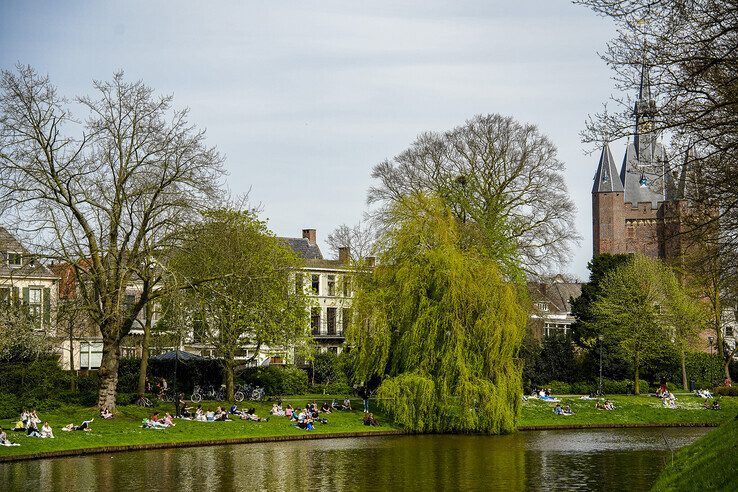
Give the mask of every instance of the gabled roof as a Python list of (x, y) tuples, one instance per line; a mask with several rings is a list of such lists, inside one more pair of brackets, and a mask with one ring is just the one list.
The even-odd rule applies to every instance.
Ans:
[[(668, 165), (665, 150), (662, 144), (656, 142), (640, 140), (637, 148), (635, 142), (628, 144), (621, 171), (621, 177), (624, 189), (624, 201), (633, 205), (643, 202), (651, 202), (653, 208), (657, 208), (657, 203), (665, 201), (665, 190), (664, 181)], [(645, 183), (640, 182), (645, 179)]]
[(540, 302), (544, 301), (550, 304), (549, 312), (560, 313), (570, 313), (571, 309), (570, 300), (578, 298), (581, 294), (582, 284), (577, 282), (555, 282), (549, 283), (539, 283), (529, 282), (529, 289), (533, 302)]
[(592, 193), (611, 192), (623, 192), (623, 186), (621, 181), (613, 158), (608, 143), (605, 143), (603, 146), (597, 170), (595, 175)]
[[(23, 278), (47, 278), (52, 279), (57, 276), (47, 267), (37, 259), (11, 234), (4, 228), (0, 226), (0, 276), (6, 277)], [(8, 262), (8, 253), (20, 253), (22, 256), (22, 266), (15, 268), (9, 267)]]
[(311, 244), (307, 238), (294, 238), (280, 237), (281, 240), (287, 243), (290, 247), (297, 255), (306, 260), (322, 260), (323, 256), (318, 245), (316, 244)]

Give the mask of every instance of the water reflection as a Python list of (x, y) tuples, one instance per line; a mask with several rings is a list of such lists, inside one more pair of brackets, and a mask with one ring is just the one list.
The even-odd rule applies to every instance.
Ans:
[(692, 442), (705, 433), (704, 429), (623, 429), (613, 430), (527, 432), (497, 437), (467, 436), (398, 436), (377, 438), (324, 440), (148, 451), (47, 460), (0, 465), (0, 481), (3, 490), (85, 491), (89, 490), (122, 491), (137, 490), (158, 491), (181, 490), (397, 490), (479, 489), (490, 490), (556, 489), (605, 490), (616, 489), (647, 490), (670, 457), (671, 451)]

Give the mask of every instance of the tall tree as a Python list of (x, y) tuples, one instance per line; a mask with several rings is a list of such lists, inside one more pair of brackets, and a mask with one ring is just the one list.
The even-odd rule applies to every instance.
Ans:
[(215, 210), (205, 214), (203, 221), (194, 225), (186, 232), (181, 246), (168, 264), (176, 282), (188, 289), (169, 304), (178, 324), (183, 309), (190, 328), (194, 330), (195, 324), (207, 343), (211, 344), (222, 357), (225, 368), (225, 381), (228, 398), (233, 399), (236, 356), (248, 351), (248, 356), (241, 361), (245, 364), (251, 362), (266, 348), (286, 350), (304, 345), (309, 340), (308, 303), (306, 295), (294, 285), (293, 272), (301, 263), (294, 253), (268, 230), (266, 224), (251, 211)]
[(521, 276), (509, 277), (505, 275), (499, 261), (485, 250), (470, 242), (468, 230), (441, 198), (415, 194), (395, 205), (388, 213), (393, 214), (395, 226), (387, 230), (380, 239), (381, 262), (371, 274), (361, 277), (359, 290), (354, 303), (354, 315), (346, 337), (356, 361), (354, 380), (368, 382), (381, 377), (379, 389), (380, 404), (398, 422), (410, 429), (418, 431), (470, 431), (495, 433), (514, 430), (520, 405), (521, 383), (521, 368), (517, 358), (527, 319), (527, 293)]
[(462, 125), (444, 133), (427, 132), (420, 135), (406, 151), (375, 166), (371, 176), (380, 181), (368, 191), (368, 202), (378, 206), (373, 215), (384, 227), (391, 226), (393, 206), (414, 193), (432, 193), (442, 198), (458, 219), (479, 225), (479, 234), (475, 241), (487, 241), (484, 246), (515, 269), (522, 263), (525, 269), (539, 273), (547, 268), (567, 261), (572, 243), (577, 240), (574, 223), (575, 207), (568, 194), (563, 175), (564, 164), (558, 159), (555, 145), (533, 125), (519, 123), (509, 117), (492, 114), (476, 116)]
[[(601, 282), (602, 292), (590, 307), (594, 318), (593, 322), (606, 338), (617, 341), (624, 354), (632, 360), (634, 371), (635, 393), (640, 393), (640, 370), (646, 361), (658, 355), (663, 346), (674, 343), (680, 352), (684, 352), (704, 321), (702, 308), (698, 301), (689, 297), (670, 268), (659, 261), (636, 254), (625, 264), (607, 273)], [(683, 378), (686, 385), (686, 374), (683, 364)]]
[(187, 121), (187, 110), (172, 110), (172, 96), (159, 97), (142, 82), (127, 82), (120, 72), (109, 82), (95, 81), (93, 96), (78, 97), (75, 101), (84, 112), (82, 119), (72, 116), (69, 102), (59, 95), (48, 79), (29, 67), (19, 66), (17, 72), (3, 71), (0, 77), (0, 203), (4, 219), (21, 224), (41, 243), (39, 248), (57, 261), (68, 263), (74, 269), (80, 302), (84, 302), (86, 314), (99, 329), (103, 340), (98, 406), (115, 409), (120, 342), (128, 333), (140, 310), (156, 295), (149, 285), (132, 306), (125, 307), (126, 288), (157, 251), (169, 249), (174, 238), (170, 232), (191, 218), (196, 210), (207, 207), (217, 198), (222, 159), (215, 149), (206, 147), (204, 134)]

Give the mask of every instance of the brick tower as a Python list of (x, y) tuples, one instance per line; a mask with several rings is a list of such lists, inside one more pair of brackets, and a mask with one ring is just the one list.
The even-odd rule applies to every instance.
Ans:
[(676, 179), (669, 173), (665, 149), (658, 140), (658, 135), (654, 128), (656, 104), (651, 95), (648, 69), (645, 63), (642, 69), (639, 96), (634, 108), (635, 125), (633, 141), (628, 143), (620, 172), (617, 171), (607, 142), (603, 146), (594, 180), (592, 192), (593, 254), (608, 253), (640, 253), (655, 258), (673, 258), (681, 254), (682, 248), (676, 232), (681, 230), (681, 215), (683, 207), (683, 177)]

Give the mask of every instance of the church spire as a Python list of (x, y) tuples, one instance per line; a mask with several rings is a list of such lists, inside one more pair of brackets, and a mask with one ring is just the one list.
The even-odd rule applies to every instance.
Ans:
[(651, 85), (649, 68), (645, 58), (645, 47), (644, 49), (644, 59), (642, 63), (640, 85), (638, 99), (635, 104), (634, 110), (634, 114), (636, 118), (636, 125), (634, 138), (634, 142), (640, 155), (641, 147), (654, 144), (656, 140), (656, 136), (654, 130), (654, 122), (656, 115), (656, 103), (651, 94)]
[(623, 192), (623, 186), (610, 150), (609, 145), (606, 141), (602, 149), (597, 170), (595, 175), (592, 193), (611, 192)]

